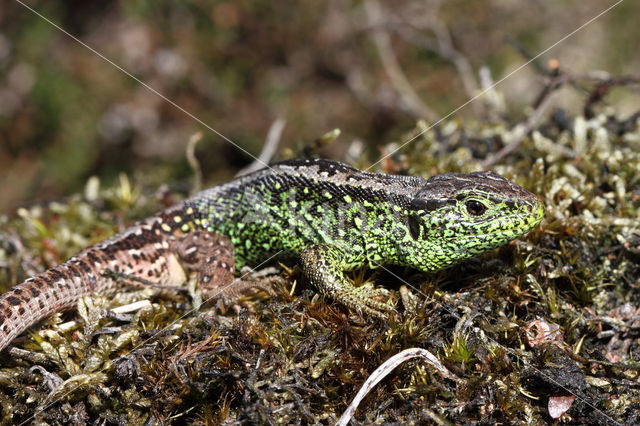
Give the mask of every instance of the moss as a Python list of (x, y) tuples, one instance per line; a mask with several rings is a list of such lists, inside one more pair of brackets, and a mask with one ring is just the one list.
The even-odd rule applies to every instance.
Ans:
[[(213, 308), (195, 309), (188, 293), (128, 288), (113, 296), (84, 299), (76, 311), (59, 314), (42, 322), (15, 347), (28, 350), (0, 354), (0, 404), (5, 424), (35, 420), (48, 423), (142, 423), (149, 422), (334, 423), (371, 372), (384, 361), (407, 347), (422, 347), (434, 353), (460, 381), (444, 379), (419, 360), (398, 367), (366, 397), (355, 415), (359, 422), (373, 422), (528, 423), (550, 422), (546, 404), (551, 396), (567, 393), (577, 396), (566, 416), (575, 423), (640, 422), (638, 385), (640, 342), (637, 314), (640, 304), (640, 132), (635, 125), (620, 133), (616, 118), (599, 116), (589, 119), (576, 116), (570, 129), (556, 129), (551, 121), (534, 130), (519, 149), (493, 168), (542, 196), (548, 209), (544, 223), (524, 238), (448, 270), (426, 275), (403, 269), (370, 277), (368, 270), (354, 273), (355, 282), (375, 282), (403, 295), (398, 307), (401, 316), (382, 323), (325, 302), (303, 287), (296, 267), (282, 271), (289, 285), (277, 290), (277, 297), (246, 297), (248, 306), (224, 314)], [(1, 219), (0, 284), (4, 288), (63, 260), (84, 246), (112, 235), (128, 223), (166, 206), (163, 200), (179, 198), (185, 194), (164, 194), (161, 200), (123, 178), (117, 186), (101, 189), (93, 179), (84, 194), (20, 209), (9, 219)], [(486, 155), (506, 138), (502, 125), (450, 122), (428, 131), (385, 164), (385, 170), (426, 176), (440, 172), (477, 170)], [(148, 307), (128, 315), (106, 315), (103, 310), (141, 299), (149, 300)], [(557, 334), (535, 334), (545, 326), (557, 327)], [(427, 128), (422, 123), (408, 138)]]

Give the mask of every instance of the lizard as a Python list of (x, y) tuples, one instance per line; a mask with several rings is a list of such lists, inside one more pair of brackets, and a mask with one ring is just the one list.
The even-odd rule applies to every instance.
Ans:
[(15, 337), (42, 319), (56, 312), (75, 307), (79, 299), (95, 292), (114, 291), (120, 284), (108, 271), (171, 284), (185, 282), (184, 266), (197, 269), (197, 281), (205, 295), (233, 281), (236, 268), (255, 265), (272, 257), (297, 259), (304, 279), (323, 296), (374, 317), (385, 318), (392, 308), (379, 297), (387, 294), (386, 289), (352, 285), (345, 273), (356, 268), (401, 265), (424, 271), (436, 271), (500, 246), (528, 232), (544, 219), (544, 205), (535, 195), (494, 172), (446, 173), (427, 178), (366, 172), (335, 161), (320, 159), (297, 159), (281, 162), (203, 191), (129, 227), (125, 231), (85, 249), (64, 262), (11, 288), (0, 297), (0, 350), (4, 349)]

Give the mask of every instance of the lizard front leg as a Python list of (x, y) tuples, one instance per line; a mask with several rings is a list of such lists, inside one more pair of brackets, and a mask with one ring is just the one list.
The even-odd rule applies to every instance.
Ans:
[(301, 252), (300, 258), (302, 270), (305, 277), (321, 294), (364, 313), (385, 319), (388, 312), (392, 310), (390, 306), (374, 299), (377, 297), (388, 293), (383, 289), (372, 289), (367, 286), (354, 287), (345, 276), (343, 262), (345, 254), (342, 250), (325, 244), (316, 244), (308, 247)]

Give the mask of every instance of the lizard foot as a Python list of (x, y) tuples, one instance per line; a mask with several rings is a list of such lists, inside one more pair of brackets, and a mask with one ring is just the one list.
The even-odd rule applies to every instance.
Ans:
[(271, 276), (253, 280), (244, 280), (241, 278), (236, 279), (224, 287), (222, 291), (218, 290), (203, 292), (203, 298), (209, 303), (215, 302), (216, 309), (224, 313), (231, 307), (234, 311), (239, 312), (241, 306), (247, 307), (250, 311), (254, 311), (252, 305), (245, 303), (246, 301), (241, 300), (243, 296), (250, 294), (254, 294), (260, 291), (268, 293), (271, 297), (275, 297), (274, 287), (284, 284), (284, 279), (279, 276)]
[(389, 313), (393, 312), (393, 307), (376, 299), (380, 297), (387, 297), (389, 293), (384, 289), (375, 289), (370, 285), (365, 285), (358, 287), (353, 286), (345, 275), (342, 261), (345, 257), (341, 250), (327, 245), (314, 245), (303, 250), (300, 257), (302, 270), (305, 277), (321, 294), (350, 307), (364, 314), (373, 316), (377, 318), (386, 319)]

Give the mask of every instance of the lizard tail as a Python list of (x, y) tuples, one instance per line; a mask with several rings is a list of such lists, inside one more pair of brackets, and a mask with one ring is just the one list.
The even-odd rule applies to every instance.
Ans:
[(80, 297), (86, 296), (91, 291), (91, 287), (82, 282), (87, 278), (86, 274), (78, 273), (75, 278), (70, 278), (69, 271), (74, 266), (70, 260), (43, 273), (29, 279), (11, 288), (0, 297), (0, 350), (4, 349), (12, 340), (28, 328), (42, 319), (56, 312), (74, 307)]
[(162, 232), (162, 221), (156, 217), (136, 224), (122, 233), (88, 248), (61, 264), (23, 282), (13, 287), (0, 296), (0, 351), (4, 349), (15, 337), (42, 319), (56, 312), (74, 308), (81, 297), (87, 296), (94, 292), (106, 292), (115, 289), (122, 281), (106, 276), (108, 271), (176, 285), (185, 281), (185, 276), (176, 256), (170, 253), (170, 235)]

